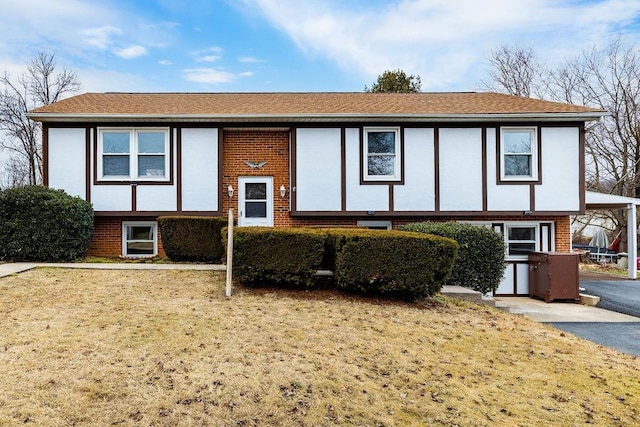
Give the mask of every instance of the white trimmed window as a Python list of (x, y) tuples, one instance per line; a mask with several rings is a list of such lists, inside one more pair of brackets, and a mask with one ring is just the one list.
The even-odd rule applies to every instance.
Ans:
[(399, 181), (401, 178), (401, 150), (400, 145), (399, 128), (365, 128), (363, 142), (363, 167), (364, 173), (363, 179), (366, 181)]
[(99, 130), (98, 157), (98, 175), (100, 180), (138, 180), (169, 181), (169, 131), (165, 128), (104, 128)]
[(501, 130), (500, 150), (501, 154), (500, 161), (501, 179), (507, 181), (536, 181), (538, 177), (537, 131), (535, 127), (503, 127)]
[(538, 243), (539, 229), (539, 224), (535, 223), (524, 223), (522, 224), (505, 224), (505, 241), (507, 248), (507, 258), (514, 259), (527, 259), (529, 252), (539, 251)]
[(130, 221), (122, 223), (122, 250), (123, 256), (130, 257), (151, 257), (157, 255), (157, 222)]

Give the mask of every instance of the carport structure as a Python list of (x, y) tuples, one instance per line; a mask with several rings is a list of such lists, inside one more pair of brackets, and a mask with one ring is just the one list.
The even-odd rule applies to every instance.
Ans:
[(637, 273), (637, 262), (636, 264), (638, 239), (637, 238), (637, 206), (640, 205), (640, 199), (601, 193), (585, 191), (585, 204), (586, 210), (600, 210), (623, 209), (627, 209), (627, 251), (629, 255), (628, 270), (628, 277), (632, 279), (636, 279)]

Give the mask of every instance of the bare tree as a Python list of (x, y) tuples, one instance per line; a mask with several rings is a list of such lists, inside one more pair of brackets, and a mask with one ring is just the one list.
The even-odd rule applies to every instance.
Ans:
[(530, 97), (539, 95), (543, 72), (543, 67), (535, 52), (532, 48), (525, 48), (514, 46), (503, 45), (500, 48), (493, 50), (487, 58), (490, 66), (489, 75), (488, 79), (481, 81), (481, 84), (486, 90), (520, 96)]
[[(586, 131), (586, 187), (600, 192), (640, 198), (640, 72), (640, 54), (634, 46), (628, 46), (619, 38), (604, 48), (585, 51), (555, 69), (545, 69), (539, 64), (533, 51), (529, 49), (503, 47), (493, 52), (489, 60), (491, 65), (490, 80), (483, 86), (500, 92), (526, 96), (533, 95), (540, 98), (589, 106), (609, 111), (612, 115), (587, 125)], [(617, 210), (600, 214), (615, 223), (614, 234), (626, 227), (626, 211)]]
[(56, 72), (55, 54), (38, 53), (31, 61), (26, 73), (14, 79), (5, 71), (0, 79), (0, 148), (10, 152), (11, 160), (7, 168), (7, 174), (18, 174), (9, 177), (7, 181), (22, 183), (23, 179), (20, 174), (26, 169), (28, 173), (27, 183), (32, 185), (39, 184), (41, 180), (42, 161), (41, 140), (41, 123), (30, 120), (27, 116), (28, 111), (37, 107), (50, 104), (61, 99), (66, 95), (76, 92), (80, 89), (79, 80), (75, 72), (64, 69)]

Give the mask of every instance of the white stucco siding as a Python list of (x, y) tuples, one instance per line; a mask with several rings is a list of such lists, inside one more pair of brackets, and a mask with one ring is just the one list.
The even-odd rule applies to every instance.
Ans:
[(61, 189), (73, 196), (78, 196), (82, 198), (86, 198), (86, 155), (86, 131), (82, 128), (51, 128), (48, 132), (48, 187), (56, 189)]
[(394, 211), (433, 211), (435, 207), (435, 185), (434, 162), (434, 130), (428, 128), (404, 129), (404, 185), (394, 185)]
[(480, 128), (459, 129), (453, 128), (442, 128), (439, 132), (439, 162), (440, 184), (440, 211), (482, 211), (483, 190), (482, 179), (482, 137)]
[(487, 209), (490, 211), (526, 211), (531, 210), (530, 201), (530, 185), (517, 185), (513, 184), (497, 185), (497, 169), (496, 128), (487, 128)]
[(540, 162), (542, 162), (542, 185), (536, 186), (535, 195), (535, 211), (578, 211), (580, 207), (580, 172), (579, 163), (580, 159), (579, 140), (579, 129), (575, 127), (543, 127), (541, 131), (542, 145)]
[(127, 185), (94, 185), (92, 188), (92, 202), (94, 211), (131, 211), (132, 209), (131, 203), (132, 199), (131, 190), (131, 186)]
[(200, 128), (194, 129), (186, 128), (182, 130), (181, 138), (182, 202), (182, 210), (187, 211), (218, 211), (218, 193), (219, 189), (218, 170), (219, 161), (218, 156), (218, 128)]
[(137, 185), (136, 201), (137, 205), (135, 210), (139, 211), (173, 211), (177, 210), (177, 205), (176, 190), (175, 186), (170, 186), (166, 185), (162, 186), (156, 185)]
[(332, 128), (320, 129), (306, 128), (296, 130), (296, 207), (298, 211), (340, 211), (342, 206), (341, 149), (341, 129)]
[(387, 184), (373, 185), (361, 185), (360, 182), (360, 129), (350, 128), (346, 130), (345, 140), (346, 138), (346, 207), (347, 211), (385, 211), (389, 210), (389, 188)]

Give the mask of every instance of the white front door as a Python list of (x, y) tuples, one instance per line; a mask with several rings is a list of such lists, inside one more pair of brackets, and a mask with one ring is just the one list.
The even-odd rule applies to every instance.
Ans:
[(238, 185), (239, 189), (239, 215), (238, 226), (273, 226), (273, 177), (239, 177)]

